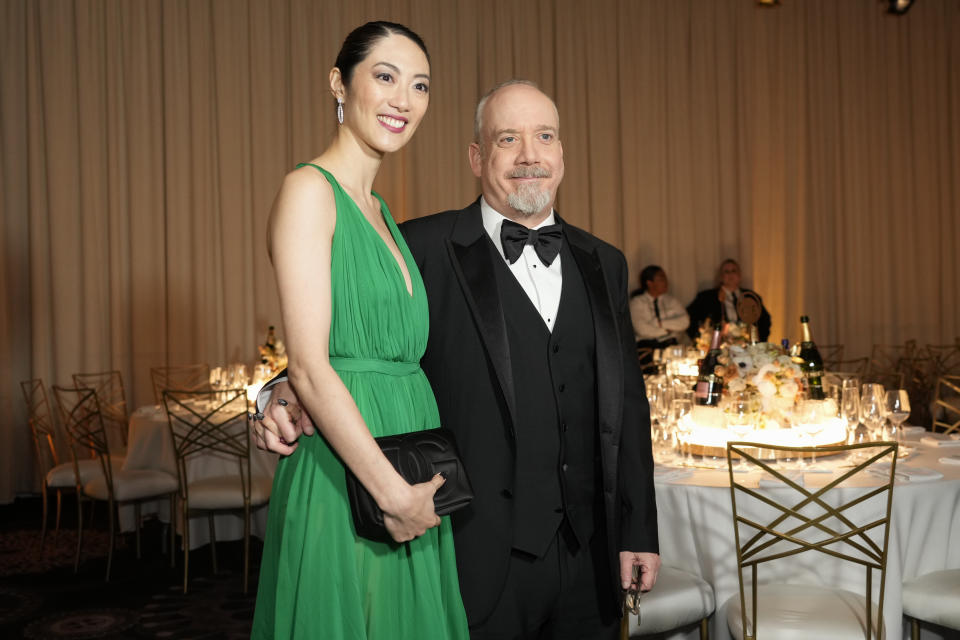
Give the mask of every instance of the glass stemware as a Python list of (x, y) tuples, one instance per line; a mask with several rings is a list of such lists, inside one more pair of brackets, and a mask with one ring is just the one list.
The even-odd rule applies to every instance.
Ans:
[(845, 420), (848, 439), (848, 442), (853, 442), (855, 432), (860, 422), (860, 401), (859, 388), (856, 380), (850, 380), (844, 379), (841, 394), (840, 416)]
[(906, 390), (901, 389), (887, 391), (884, 397), (885, 402), (886, 418), (891, 423), (890, 434), (890, 438), (902, 444), (903, 440), (902, 433), (902, 423), (907, 420), (911, 412), (909, 396)]
[(690, 438), (692, 434), (693, 425), (689, 418), (692, 408), (692, 401), (686, 398), (675, 398), (672, 402), (672, 419), (675, 423), (675, 426), (680, 444), (683, 451), (683, 464), (687, 466), (692, 466), (694, 462), (690, 445)]
[(882, 427), (885, 413), (884, 402), (884, 394), (883, 385), (869, 383), (863, 385), (860, 400), (860, 415), (861, 421), (867, 426), (872, 440), (880, 440), (882, 436)]

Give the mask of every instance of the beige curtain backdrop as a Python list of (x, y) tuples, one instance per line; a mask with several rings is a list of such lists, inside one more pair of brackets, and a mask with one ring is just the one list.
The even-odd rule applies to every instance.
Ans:
[(921, 0), (903, 17), (888, 16), (877, 0), (786, 0), (771, 10), (748, 0), (482, 0), (46, 0), (0, 1), (0, 301), (0, 434), (0, 502), (37, 486), (18, 381), (38, 376), (48, 384), (67, 382), (74, 371), (121, 370), (132, 407), (152, 401), (148, 368), (160, 364), (252, 362), (268, 325), (280, 322), (263, 232), (272, 199), (284, 173), (320, 152), (335, 129), (326, 77), (341, 41), (350, 28), (374, 18), (408, 23), (427, 40), (433, 59), (430, 112), (412, 144), (385, 162), (377, 186), (400, 220), (467, 204), (478, 192), (466, 156), (475, 101), (494, 82), (516, 76), (537, 80), (559, 103), (567, 172), (557, 208), (568, 219), (623, 249), (633, 274), (650, 261), (666, 267), (674, 294), (684, 302), (710, 283), (719, 260), (732, 255), (743, 263), (746, 284), (761, 292), (774, 320), (772, 339), (798, 337), (798, 315), (809, 312), (819, 342), (846, 344), (847, 356), (866, 355), (873, 342), (947, 343), (960, 331), (960, 0)]

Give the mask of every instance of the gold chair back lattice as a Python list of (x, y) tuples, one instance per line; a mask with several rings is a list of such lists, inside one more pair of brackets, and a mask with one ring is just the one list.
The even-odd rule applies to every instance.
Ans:
[(20, 383), (23, 395), (28, 411), (28, 419), (40, 471), (43, 476), (51, 469), (61, 463), (57, 449), (59, 437), (55, 424), (46, 389), (41, 379), (31, 379)]
[(107, 486), (112, 498), (113, 478), (113, 469), (110, 459), (109, 443), (98, 398), (95, 389), (52, 386), (59, 410), (62, 424), (70, 439), (76, 476), (78, 481), (78, 491), (83, 491), (79, 484), (81, 476), (78, 465), (78, 457), (83, 460), (82, 450), (88, 450), (100, 459)]
[(156, 403), (162, 405), (162, 395), (164, 390), (201, 391), (210, 389), (210, 368), (208, 364), (199, 363), (186, 365), (154, 367), (150, 369)]
[(949, 434), (960, 433), (960, 375), (940, 376), (936, 385), (932, 427), (933, 431)]
[(103, 421), (119, 432), (124, 446), (127, 444), (128, 416), (126, 399), (122, 375), (120, 371), (113, 370), (104, 372), (86, 373), (76, 373), (72, 376), (74, 384), (77, 388), (93, 389), (96, 393)]
[[(757, 614), (758, 565), (811, 552), (863, 566), (865, 570), (865, 616), (866, 638), (881, 637), (884, 629), (882, 616), (888, 543), (896, 460), (898, 445), (893, 441), (819, 447), (791, 447), (745, 442), (729, 442), (727, 450), (737, 560), (741, 621), (745, 639), (756, 640)], [(824, 487), (806, 488), (773, 465), (773, 461), (757, 457), (761, 450), (766, 455), (776, 454), (774, 459), (809, 454), (856, 453), (859, 460)], [(772, 477), (772, 481), (790, 490), (787, 496), (777, 493), (776, 498), (744, 483), (746, 474), (734, 473), (736, 457), (751, 470), (760, 470)], [(841, 490), (849, 488), (849, 481), (870, 472), (871, 485), (851, 494)], [(874, 573), (879, 573), (879, 596), (877, 600), (877, 618), (874, 623), (872, 599)], [(883, 484), (876, 486), (876, 477), (870, 470), (882, 469)], [(748, 591), (744, 572), (750, 570), (748, 609)]]

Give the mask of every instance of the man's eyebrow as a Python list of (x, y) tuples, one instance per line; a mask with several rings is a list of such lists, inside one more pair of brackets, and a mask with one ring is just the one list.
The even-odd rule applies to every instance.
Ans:
[[(390, 69), (394, 71), (395, 73), (400, 74), (400, 70), (397, 66), (385, 61), (374, 63), (373, 67), (380, 66), (385, 66)], [(416, 78), (424, 78), (428, 80), (430, 79), (429, 74), (420, 73), (413, 76)]]
[[(507, 133), (512, 134), (517, 134), (522, 132), (521, 130), (512, 128), (505, 128), (494, 131), (494, 136), (498, 137), (503, 134)], [(557, 126), (542, 124), (544, 125), (539, 125), (533, 128), (534, 131), (542, 131), (547, 130), (555, 133), (559, 130)]]

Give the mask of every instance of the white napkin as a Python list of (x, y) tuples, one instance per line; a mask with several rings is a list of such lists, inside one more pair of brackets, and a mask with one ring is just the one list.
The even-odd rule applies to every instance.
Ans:
[(950, 456), (947, 456), (939, 458), (939, 462), (942, 464), (956, 465), (960, 465), (960, 455), (954, 455)]
[[(902, 464), (898, 464), (895, 471), (895, 479), (907, 482), (917, 482), (930, 481), (942, 478), (943, 474), (936, 470)], [(888, 477), (890, 467), (889, 463), (883, 462), (879, 462), (870, 467), (870, 473), (884, 477)]]
[(693, 470), (685, 468), (676, 468), (656, 465), (654, 469), (654, 477), (655, 481), (666, 482), (670, 482), (682, 479), (687, 478), (693, 475)]
[[(765, 474), (758, 481), (758, 488), (775, 488), (788, 487), (791, 486), (778, 478)], [(787, 478), (800, 486), (804, 486), (804, 476), (802, 471), (798, 470), (780, 472)]]
[(927, 430), (922, 426), (910, 425), (902, 425), (901, 430), (904, 436), (923, 435)]
[(943, 434), (933, 433), (920, 438), (920, 442), (926, 446), (937, 447), (960, 447), (960, 434)]

